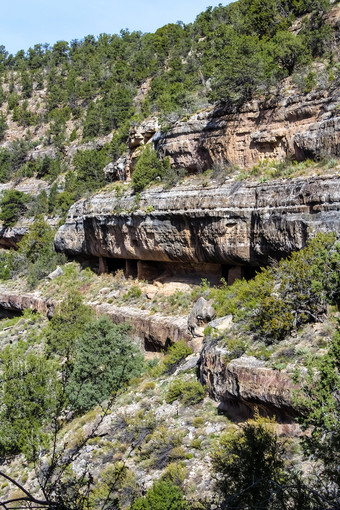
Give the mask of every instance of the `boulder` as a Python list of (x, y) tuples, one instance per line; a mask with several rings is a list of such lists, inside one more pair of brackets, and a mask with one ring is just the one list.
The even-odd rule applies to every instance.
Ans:
[(200, 297), (196, 302), (190, 313), (188, 317), (188, 329), (191, 334), (196, 335), (196, 328), (212, 320), (215, 315), (215, 311), (211, 304), (204, 298)]
[(63, 271), (61, 267), (59, 265), (56, 269), (47, 276), (48, 279), (52, 280), (62, 275), (63, 273)]

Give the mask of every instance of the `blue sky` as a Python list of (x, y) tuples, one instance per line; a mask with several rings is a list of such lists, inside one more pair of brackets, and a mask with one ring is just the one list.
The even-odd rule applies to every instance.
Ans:
[(10, 53), (15, 53), (20, 49), (27, 49), (37, 43), (46, 43), (53, 44), (59, 40), (65, 40), (80, 39), (88, 34), (97, 35), (101, 33), (119, 33), (120, 29), (139, 30), (143, 32), (152, 32), (163, 25), (180, 20), (186, 23), (192, 22), (198, 14), (209, 6), (216, 6), (221, 2), (224, 6), (226, 1), (192, 0), (68, 0), (3, 0), (0, 11), (0, 45), (3, 44)]

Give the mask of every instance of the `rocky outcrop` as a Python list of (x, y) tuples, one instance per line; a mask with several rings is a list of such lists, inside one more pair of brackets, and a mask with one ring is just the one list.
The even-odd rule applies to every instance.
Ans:
[(104, 172), (106, 181), (108, 182), (120, 180), (122, 181), (126, 180), (126, 173), (127, 159), (124, 155), (114, 162), (110, 162), (109, 164), (105, 166), (103, 170)]
[(153, 117), (147, 120), (146, 120), (135, 126), (131, 128), (129, 135), (129, 148), (133, 149), (142, 145), (144, 145), (150, 141), (159, 128), (158, 119), (157, 117)]
[(7, 289), (1, 286), (0, 291), (0, 308), (11, 311), (16, 312), (22, 312), (27, 309), (48, 316), (49, 318), (53, 316), (54, 311), (56, 303), (51, 300), (47, 299), (35, 294), (31, 293), (25, 293), (13, 291)]
[(39, 194), (43, 191), (45, 191), (48, 193), (51, 186), (47, 181), (41, 179), (31, 178), (23, 178), (17, 182), (11, 181), (6, 183), (0, 184), (0, 195), (2, 195), (4, 191), (9, 190), (14, 188), (18, 191), (35, 196)]
[[(218, 187), (205, 188), (177, 187), (169, 191), (155, 190), (142, 193), (137, 210), (134, 195), (119, 197), (104, 193), (78, 202), (71, 207), (65, 224), (59, 230), (55, 239), (56, 250), (72, 256), (99, 257), (110, 259), (128, 259), (136, 261), (136, 272), (143, 277), (147, 273), (146, 266), (151, 264), (154, 270), (165, 271), (168, 263), (191, 266), (204, 276), (207, 272), (217, 275), (222, 266), (250, 265), (255, 266), (267, 264), (272, 258), (277, 259), (303, 247), (308, 239), (320, 231), (340, 231), (340, 177), (328, 177), (315, 177), (276, 181), (261, 184), (242, 181), (230, 181)], [(178, 267), (177, 274), (184, 270)]]
[(228, 361), (228, 353), (227, 349), (218, 345), (217, 341), (210, 341), (205, 344), (202, 351), (200, 361), (200, 374), (201, 382), (208, 385), (211, 396), (220, 403), (218, 408), (236, 419), (245, 419), (253, 414), (256, 406), (262, 414), (271, 416), (275, 415), (278, 423), (293, 423), (297, 413), (296, 407), (293, 402), (293, 391), (297, 388), (288, 374), (266, 367), (264, 362), (253, 357), (245, 356)]
[(215, 311), (212, 305), (204, 297), (200, 297), (196, 302), (191, 311), (188, 317), (188, 330), (195, 336), (202, 331), (198, 332), (197, 329), (203, 325), (211, 321), (215, 316)]
[[(132, 334), (134, 338), (146, 352), (160, 352), (165, 349), (172, 343), (184, 339), (194, 352), (198, 352), (202, 344), (203, 336), (193, 337), (188, 330), (187, 317), (180, 317), (166, 316), (159, 313), (150, 314), (150, 311), (137, 309), (132, 307), (118, 307), (112, 304), (105, 304), (89, 303), (98, 315), (108, 315), (115, 324), (126, 323), (130, 323), (132, 327)], [(5, 287), (0, 287), (0, 309), (15, 312), (22, 312), (27, 309), (47, 316), (48, 318), (52, 317), (58, 302), (45, 298), (37, 293), (24, 293), (13, 290), (10, 290)]]
[(141, 342), (141, 346), (145, 351), (160, 352), (165, 349), (172, 343), (183, 339), (191, 347), (193, 351), (197, 352), (201, 346), (203, 337), (194, 338), (188, 331), (187, 317), (181, 317), (165, 316), (159, 313), (150, 314), (150, 311), (129, 307), (119, 307), (111, 305), (103, 304), (95, 307), (97, 313), (108, 315), (115, 324), (124, 323), (130, 323), (133, 328), (133, 333), (137, 341)]
[(21, 240), (23, 236), (28, 232), (28, 228), (23, 226), (23, 227), (4, 228), (0, 228), (0, 248), (11, 249), (11, 248), (17, 250), (18, 248), (18, 244)]
[(108, 143), (112, 140), (112, 132), (109, 135), (98, 137), (85, 143), (79, 144), (78, 142), (74, 142), (65, 148), (65, 154), (70, 163), (73, 158), (78, 151), (93, 150), (98, 150), (104, 147)]
[(49, 158), (56, 160), (58, 156), (58, 149), (52, 146), (46, 147), (42, 145), (37, 145), (39, 146), (33, 147), (35, 148), (28, 152), (27, 157), (28, 160), (31, 159), (35, 161), (39, 159), (42, 159), (46, 157)]
[(326, 154), (340, 156), (340, 117), (338, 107), (340, 96), (338, 84), (330, 90), (318, 90), (305, 95), (299, 95), (294, 90), (286, 91), (284, 95), (264, 101), (253, 101), (242, 106), (239, 110), (218, 108), (211, 109), (194, 114), (187, 120), (178, 122), (165, 133), (161, 133), (155, 138), (157, 151), (162, 158), (169, 156), (173, 166), (201, 172), (216, 165), (236, 165), (242, 168), (249, 168), (265, 158), (282, 160), (289, 156), (302, 160), (308, 157), (318, 157)]

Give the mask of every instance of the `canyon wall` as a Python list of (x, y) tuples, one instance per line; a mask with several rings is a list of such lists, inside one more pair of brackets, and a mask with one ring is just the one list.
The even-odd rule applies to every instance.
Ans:
[[(178, 122), (165, 133), (156, 132), (153, 141), (161, 157), (169, 157), (174, 166), (196, 171), (202, 171), (210, 168), (214, 165), (236, 165), (242, 168), (249, 168), (265, 158), (280, 160), (291, 157), (301, 160), (329, 155), (340, 156), (340, 124), (339, 107), (340, 93), (338, 84), (327, 90), (319, 90), (306, 94), (297, 94), (296, 89), (289, 90), (289, 83), (288, 88), (267, 100), (248, 102), (238, 110), (219, 107), (194, 114), (189, 119)], [(131, 133), (131, 148), (136, 146), (136, 134)]]
[(55, 239), (56, 249), (71, 256), (100, 258), (103, 270), (106, 264), (114, 269), (117, 262), (126, 260), (130, 261), (129, 270), (143, 276), (153, 271), (168, 272), (173, 267), (173, 272), (179, 274), (186, 270), (209, 272), (217, 277), (221, 267), (246, 266), (258, 267), (269, 263), (271, 259), (278, 259), (304, 246), (309, 238), (319, 231), (340, 231), (340, 176), (321, 176), (268, 182), (260, 184), (247, 181), (230, 181), (218, 187), (202, 188), (183, 186), (167, 191), (156, 189), (143, 192), (137, 205), (135, 197), (131, 194), (119, 198), (114, 193), (101, 193), (89, 199), (81, 200), (72, 206), (65, 223), (59, 230)]
[[(212, 398), (219, 402), (219, 410), (227, 413), (235, 419), (242, 420), (252, 415), (256, 406), (265, 415), (275, 415), (279, 423), (292, 424), (297, 412), (293, 399), (293, 393), (296, 388), (288, 374), (273, 369), (265, 366), (265, 362), (246, 356), (226, 362), (228, 355), (227, 349), (219, 344), (217, 340), (206, 339), (202, 347), (202, 337), (193, 335), (188, 328), (188, 317), (180, 317), (166, 316), (159, 313), (152, 314), (148, 311), (126, 306), (120, 307), (106, 303), (92, 305), (97, 315), (107, 315), (116, 324), (128, 322), (132, 325), (131, 333), (135, 342), (139, 344), (147, 356), (168, 348), (169, 344), (183, 339), (194, 352), (200, 352), (199, 367), (201, 382), (207, 385)], [(28, 309), (51, 318), (60, 303), (46, 298), (38, 292), (30, 293), (7, 288), (1, 284), (0, 289), (0, 309), (11, 311), (18, 313)], [(231, 316), (218, 321), (225, 321), (228, 328), (232, 325)]]
[[(168, 347), (171, 343), (176, 342), (182, 339), (191, 347), (193, 351), (197, 351), (201, 348), (202, 340), (202, 336), (195, 337), (188, 331), (188, 317), (180, 317), (168, 316), (158, 313), (150, 314), (149, 310), (143, 310), (129, 306), (121, 307), (105, 303), (107, 304), (91, 304), (97, 315), (108, 315), (115, 324), (126, 323), (130, 323), (132, 327), (131, 333), (134, 339), (141, 347), (144, 352), (160, 352)], [(46, 298), (38, 292), (21, 292), (17, 290), (7, 288), (3, 285), (0, 285), (0, 309), (17, 313), (21, 313), (27, 310), (38, 313), (51, 318), (60, 303), (54, 300)]]
[(250, 356), (243, 356), (228, 361), (228, 351), (215, 340), (207, 338), (204, 343), (199, 362), (201, 382), (209, 387), (210, 394), (219, 404), (220, 411), (226, 412), (235, 419), (243, 420), (252, 416), (256, 407), (263, 415), (276, 416), (278, 423), (293, 423), (298, 413), (297, 405), (294, 401), (294, 392), (298, 387), (293, 382), (291, 377), (283, 371), (275, 370), (267, 366), (265, 362)]

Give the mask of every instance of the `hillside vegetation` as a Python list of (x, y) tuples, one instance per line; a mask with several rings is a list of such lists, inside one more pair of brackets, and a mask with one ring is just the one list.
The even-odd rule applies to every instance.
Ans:
[[(209, 8), (198, 16), (193, 24), (169, 24), (152, 33), (122, 31), (119, 35), (101, 34), (98, 38), (88, 35), (82, 40), (60, 41), (52, 46), (38, 44), (11, 56), (2, 45), (0, 52), (0, 135), (2, 142), (0, 153), (0, 181), (4, 182), (32, 176), (50, 181), (52, 186), (49, 201), (42, 195), (34, 206), (34, 213), (65, 214), (72, 202), (89, 191), (93, 191), (105, 185), (104, 167), (127, 151), (126, 142), (130, 128), (152, 115), (158, 116), (163, 130), (175, 121), (211, 104), (222, 104), (234, 110), (253, 97), (274, 95), (279, 92), (284, 78), (291, 77), (301, 92), (307, 92), (318, 86), (328, 88), (338, 76), (336, 36), (327, 20), (328, 0), (308, 1), (241, 0), (226, 6)], [(134, 183), (136, 191), (162, 172), (158, 171), (142, 182)], [(323, 71), (315, 71), (313, 65), (316, 61), (323, 62)], [(33, 157), (32, 149), (37, 146), (39, 150)]]
[[(335, 510), (340, 508), (339, 447), (340, 438), (339, 379), (340, 347), (339, 308), (340, 296), (340, 247), (338, 233), (320, 233), (304, 249), (257, 272), (254, 278), (212, 287), (208, 282), (169, 288), (124, 276), (123, 270), (99, 275), (54, 251), (55, 226), (63, 220), (73, 202), (108, 185), (104, 167), (127, 153), (128, 130), (155, 115), (163, 132), (175, 121), (212, 105), (235, 113), (250, 99), (275, 97), (288, 80), (304, 94), (317, 87), (330, 88), (340, 79), (336, 35), (328, 21), (328, 0), (240, 0), (229, 5), (206, 9), (192, 24), (168, 24), (150, 35), (124, 30), (118, 35), (86, 36), (82, 41), (59, 41), (52, 47), (40, 44), (11, 56), (0, 46), (0, 184), (10, 184), (2, 193), (0, 219), (7, 230), (24, 223), (26, 232), (14, 250), (0, 250), (0, 281), (4, 289), (52, 303), (49, 317), (27, 311), (0, 317), (0, 509), (37, 508), (55, 510)], [(98, 309), (102, 304), (107, 314), (112, 306), (142, 311), (151, 321), (155, 314), (186, 318), (199, 298), (208, 301), (218, 320), (205, 327), (203, 349), (211, 347), (221, 371), (242, 357), (265, 371), (273, 384), (283, 375), (292, 385), (293, 415), (277, 424), (271, 403), (245, 402), (251, 418), (241, 420), (235, 401), (229, 414), (219, 402), (214, 388), (219, 372), (208, 380), (203, 373), (204, 356), (193, 352), (184, 340), (166, 341), (163, 352), (142, 352), (137, 333), (129, 323), (116, 324)], [(134, 208), (138, 209), (141, 191), (155, 180), (168, 189), (183, 177), (185, 169), (173, 168), (148, 145), (136, 162), (130, 183), (109, 184), (108, 191), (119, 197), (126, 191), (134, 193)], [(264, 179), (289, 175), (294, 163), (265, 161), (238, 178), (255, 175)], [(25, 177), (47, 183), (46, 189), (31, 194), (15, 189)], [(311, 170), (331, 168), (331, 162), (309, 162)], [(213, 168), (202, 177), (203, 186), (219, 169)], [(148, 204), (144, 214), (153, 212)], [(58, 265), (63, 269), (51, 275)]]

